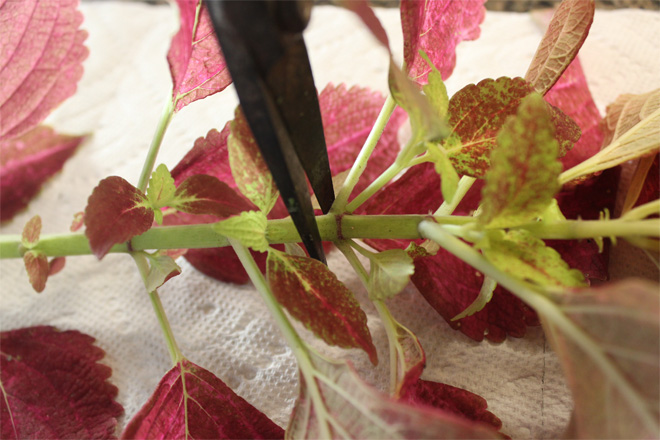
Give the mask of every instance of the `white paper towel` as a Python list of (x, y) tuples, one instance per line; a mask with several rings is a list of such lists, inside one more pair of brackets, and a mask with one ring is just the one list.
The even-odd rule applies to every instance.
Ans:
[[(175, 10), (162, 6), (107, 2), (82, 5), (90, 52), (77, 95), (66, 102), (47, 120), (60, 132), (75, 134), (92, 133), (90, 138), (22, 215), (0, 229), (3, 234), (19, 233), (27, 220), (37, 213), (43, 217), (43, 234), (67, 231), (75, 212), (82, 210), (93, 187), (103, 178), (115, 174), (135, 183), (164, 103), (169, 98), (170, 78), (165, 57), (171, 37), (178, 27)], [(120, 389), (118, 399), (126, 410), (121, 426), (142, 406), (172, 363), (135, 265), (127, 255), (109, 255), (100, 262), (90, 256), (68, 258), (64, 271), (50, 279), (42, 295), (32, 292), (20, 260), (0, 261), (0, 330), (37, 325), (53, 325), (61, 329), (76, 329), (94, 336), (107, 354), (104, 362), (113, 368), (112, 382)], [(298, 391), (296, 363), (253, 287), (219, 283), (200, 274), (181, 258), (182, 274), (161, 288), (161, 297), (182, 351), (192, 361), (212, 371), (241, 395), (284, 427)], [(424, 378), (465, 388), (487, 398), (490, 409), (503, 420), (503, 431), (515, 438), (553, 438), (559, 436), (570, 415), (571, 401), (558, 364), (539, 328), (530, 328), (527, 337), (498, 344), (477, 343), (454, 331), (427, 304), (411, 286), (389, 303), (394, 316), (418, 335), (429, 358)], [(600, 111), (620, 93), (641, 93), (659, 87), (660, 57), (660, 14), (646, 10), (598, 11), (590, 34), (580, 56)], [(329, 82), (363, 85), (386, 92), (387, 56), (351, 14), (331, 7), (316, 7), (306, 36), (318, 88)], [(490, 77), (523, 75), (542, 35), (528, 14), (488, 13), (479, 40), (459, 45), (457, 67), (447, 83), (450, 95), (468, 83)], [(165, 137), (159, 160), (172, 168), (198, 138), (213, 128), (221, 129), (232, 116), (236, 101), (233, 91), (229, 90), (186, 107), (175, 117)], [(381, 388), (387, 383), (387, 338), (359, 282), (337, 252), (329, 257), (331, 268), (356, 292), (369, 316), (369, 325), (381, 358), (380, 367), (372, 369), (365, 355), (355, 350), (349, 354), (364, 377)], [(378, 10), (396, 52), (400, 55), (402, 40), (397, 10)]]

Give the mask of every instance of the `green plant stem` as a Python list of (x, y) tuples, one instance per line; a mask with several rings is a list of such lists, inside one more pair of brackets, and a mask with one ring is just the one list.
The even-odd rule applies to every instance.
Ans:
[(434, 215), (439, 216), (445, 216), (453, 214), (456, 208), (460, 203), (463, 199), (476, 180), (476, 178), (468, 176), (462, 176), (459, 181), (457, 189), (451, 202), (443, 201), (442, 205), (437, 210)]
[[(315, 370), (307, 346), (295, 330), (274, 296), (265, 278), (247, 248), (238, 241), (233, 239), (227, 239), (233, 248), (251, 280), (283, 335), (299, 365), (300, 371), (306, 383), (316, 411), (325, 413), (325, 405), (315, 380)], [(324, 423), (320, 423), (322, 438), (331, 438), (329, 427)]]
[(394, 99), (389, 94), (372, 128), (370, 133), (347, 176), (342, 187), (339, 192), (331, 209), (332, 213), (343, 213), (348, 199), (356, 184), (366, 168), (367, 163), (391, 116), (396, 106)]
[[(169, 353), (174, 364), (179, 362), (184, 358), (179, 348), (170, 325), (159, 296), (157, 290), (149, 292), (149, 296), (158, 321), (166, 341)], [(143, 280), (146, 283), (149, 271), (149, 264), (143, 256), (133, 255), (136, 264)]]
[[(548, 323), (554, 326), (585, 352), (613, 384), (627, 401), (635, 408), (643, 408), (647, 406), (628, 384), (627, 380), (608, 358), (606, 354), (586, 332), (567, 317), (561, 310), (559, 306), (543, 294), (535, 290), (529, 285), (512, 277), (496, 268), (484, 257), (470, 246), (443, 230), (443, 226), (424, 220), (419, 226), (420, 232), (424, 237), (433, 240), (446, 250), (484, 274), (494, 279), (499, 284), (508, 289), (531, 307)], [(646, 411), (641, 416), (650, 432), (657, 430), (657, 420), (653, 420)]]
[(406, 168), (407, 164), (402, 164), (397, 161), (395, 161), (379, 176), (366, 188), (347, 205), (345, 211), (348, 213), (352, 213), (358, 208), (379, 190)]
[[(317, 217), (317, 222), (323, 241), (335, 241), (343, 239), (381, 239), (385, 238), (416, 239), (421, 238), (417, 228), (420, 222), (432, 218), (437, 224), (452, 225), (464, 225), (475, 222), (474, 218), (461, 216), (395, 215), (355, 216), (351, 215), (337, 216), (331, 214)], [(526, 229), (540, 239), (580, 239), (604, 237), (633, 237), (637, 236), (660, 237), (660, 219), (628, 221), (620, 220), (566, 221), (551, 223), (537, 222), (519, 226), (512, 229)], [(126, 253), (132, 251), (156, 249), (189, 249), (223, 247), (229, 245), (227, 238), (214, 231), (213, 224), (170, 226), (153, 228), (143, 234), (132, 239), (130, 249), (127, 244), (117, 244), (110, 249), (111, 253)], [(87, 238), (81, 233), (43, 235), (35, 249), (49, 257), (87, 255), (91, 254)], [(266, 237), (270, 244), (300, 242), (300, 238), (295, 226), (290, 219), (268, 220)], [(13, 258), (22, 258), (24, 252), (19, 235), (0, 236), (0, 259)]]
[(156, 161), (157, 156), (165, 133), (174, 113), (174, 104), (170, 94), (168, 97), (167, 103), (162, 113), (148, 151), (140, 176), (137, 187), (140, 191), (145, 192)]

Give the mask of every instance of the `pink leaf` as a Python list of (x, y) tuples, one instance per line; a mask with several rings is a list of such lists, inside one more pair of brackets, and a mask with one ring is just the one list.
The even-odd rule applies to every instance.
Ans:
[(49, 266), (47, 258), (45, 255), (36, 251), (27, 251), (23, 257), (25, 266), (29, 279), (30, 283), (36, 292), (39, 293), (45, 289), (46, 283), (49, 273)]
[(149, 206), (144, 194), (121, 177), (111, 176), (101, 181), (89, 198), (84, 217), (86, 229), (85, 234), (88, 238), (93, 253), (100, 259), (107, 253), (114, 244), (122, 243), (150, 229), (154, 220), (154, 212)]
[(40, 216), (36, 215), (29, 220), (26, 224), (23, 229), (21, 241), (24, 247), (30, 248), (37, 244), (39, 240), (42, 227), (42, 222)]
[(555, 13), (541, 42), (524, 78), (531, 83), (536, 91), (543, 95), (552, 87), (576, 56), (587, 36), (594, 17), (595, 5), (594, 0), (564, 0), (559, 6)]
[(64, 268), (66, 261), (65, 257), (57, 257), (48, 262), (49, 271), (48, 276), (52, 276), (58, 273)]
[(77, 331), (59, 331), (52, 327), (40, 326), (0, 333), (2, 350), (0, 354), (0, 394), (0, 437), (7, 439), (46, 438), (95, 439), (116, 438), (114, 434), (117, 422), (116, 417), (123, 413), (122, 407), (114, 401), (118, 389), (106, 381), (111, 375), (111, 368), (96, 362), (104, 357), (104, 351), (93, 345), (94, 339)]
[(407, 392), (400, 400), (418, 406), (428, 406), (460, 416), (464, 417), (473, 422), (481, 422), (489, 425), (497, 430), (501, 428), (502, 424), (501, 420), (487, 409), (488, 405), (485, 399), (478, 395), (463, 389), (440, 383), (422, 380), (421, 379), (407, 388)]
[(171, 72), (173, 83), (173, 100), (176, 111), (195, 101), (224, 90), (232, 82), (229, 73), (212, 25), (208, 11), (205, 5), (201, 4), (201, 0), (177, 0), (180, 13), (181, 26), (179, 31), (173, 38), (167, 57)]
[(257, 409), (235, 393), (215, 375), (183, 358), (162, 378), (156, 390), (149, 400), (129, 423), (122, 434), (122, 439), (232, 439), (281, 439), (284, 435), (283, 430)]
[(480, 32), (479, 25), (483, 22), (485, 15), (484, 0), (402, 0), (400, 8), (404, 40), (404, 62), (407, 67), (409, 76), (420, 84), (426, 84), (428, 75), (432, 69), (420, 55), (418, 51), (423, 50), (441, 73), (443, 81), (447, 79), (452, 73), (456, 63), (456, 47), (461, 41), (478, 39)]
[(316, 335), (331, 345), (347, 348), (363, 348), (374, 365), (378, 362), (377, 353), (367, 326), (367, 317), (352, 293), (323, 263), (308, 257), (298, 257), (271, 249), (268, 254), (268, 280), (274, 295), (279, 303)]
[(82, 14), (76, 10), (79, 0), (44, 1), (34, 0), (4, 2), (0, 7), (3, 25), (0, 31), (0, 39), (3, 43), (0, 60), (0, 137), (5, 139), (19, 136), (37, 125), (58, 105), (75, 92), (77, 82), (82, 75), (82, 61), (88, 56), (88, 49), (82, 45), (88, 33), (78, 29), (83, 19)]
[(590, 93), (579, 59), (577, 56), (545, 96), (546, 101), (559, 109), (578, 124), (582, 133), (580, 139), (568, 153), (561, 160), (565, 169), (570, 168), (590, 157), (600, 150), (604, 137), (600, 125), (601, 117)]
[(61, 170), (64, 164), (73, 154), (84, 138), (57, 134), (50, 127), (40, 126), (17, 138), (0, 140), (0, 221), (10, 220), (20, 211), (25, 208), (31, 199), (38, 193), (42, 186), (48, 179)]

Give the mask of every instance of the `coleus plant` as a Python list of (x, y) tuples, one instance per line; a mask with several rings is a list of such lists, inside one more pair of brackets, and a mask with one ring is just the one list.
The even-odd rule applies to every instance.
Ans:
[[(619, 97), (602, 120), (592, 101), (577, 56), (595, 14), (592, 1), (564, 0), (556, 12), (525, 77), (488, 79), (468, 85), (449, 98), (443, 83), (453, 71), (456, 44), (477, 37), (484, 10), (482, 1), (401, 2), (401, 19), (404, 36), (404, 69), (390, 60), (390, 96), (385, 98), (362, 87), (326, 86), (319, 95), (337, 199), (330, 214), (317, 216), (321, 234), (346, 257), (362, 281), (389, 339), (389, 353), (377, 352), (362, 304), (330, 269), (305, 254), (239, 108), (221, 131), (211, 130), (171, 171), (155, 162), (169, 121), (184, 107), (226, 88), (231, 82), (204, 7), (198, 1), (178, 0), (181, 24), (167, 55), (174, 85), (136, 186), (116, 175), (99, 181), (73, 228), (85, 227), (84, 232), (42, 237), (40, 217), (28, 221), (21, 237), (5, 236), (0, 241), (1, 258), (23, 258), (33, 289), (43, 291), (48, 277), (63, 269), (63, 257), (91, 253), (101, 259), (109, 252), (129, 252), (138, 267), (167, 341), (173, 365), (144, 406), (122, 429), (122, 438), (421, 438), (499, 438), (501, 423), (479, 396), (462, 389), (420, 379), (427, 358), (417, 337), (393, 316), (387, 303), (411, 281), (427, 301), (450, 325), (476, 341), (523, 337), (528, 326), (542, 325), (561, 361), (575, 402), (571, 435), (584, 438), (658, 436), (660, 299), (656, 282), (629, 280), (589, 287), (590, 282), (606, 280), (608, 243), (624, 239), (656, 256), (660, 232), (657, 167), (660, 144), (660, 91)], [(0, 3), (8, 50), (0, 53), (0, 123), (2, 219), (7, 220), (26, 205), (44, 180), (57, 171), (84, 139), (57, 134), (39, 123), (54, 106), (73, 93), (86, 53), (76, 2), (61, 0), (56, 8), (37, 1)], [(299, 364), (300, 393), (285, 431), (210, 372), (188, 360), (178, 346), (158, 296), (158, 288), (181, 271), (174, 259), (182, 255), (197, 269), (223, 282), (254, 283)], [(60, 332), (50, 326), (2, 332), (0, 422), (3, 438), (114, 437), (120, 408), (114, 400), (117, 390), (106, 381), (111, 371), (97, 362), (104, 356), (90, 337), (74, 331)], [(328, 345), (363, 350), (372, 363), (390, 362), (390, 388), (377, 391), (349, 363), (318, 354), (290, 321), (299, 322)], [(612, 220), (618, 164), (640, 158), (620, 216)], [(345, 3), (389, 51), (387, 35), (366, 2)], [(407, 118), (412, 134), (402, 146), (396, 135)]]

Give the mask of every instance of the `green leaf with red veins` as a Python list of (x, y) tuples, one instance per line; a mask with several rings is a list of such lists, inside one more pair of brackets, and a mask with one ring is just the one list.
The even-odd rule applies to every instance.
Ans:
[(180, 28), (178, 32), (173, 38), (167, 57), (173, 82), (173, 91), (172, 98), (176, 111), (195, 101), (224, 90), (232, 81), (214, 31), (207, 8), (200, 0), (177, 0), (180, 14)]
[(165, 164), (160, 164), (152, 174), (147, 187), (147, 198), (154, 209), (159, 209), (163, 207), (168, 206), (173, 199), (176, 191), (175, 182)]
[(39, 240), (42, 227), (42, 222), (40, 216), (36, 215), (25, 224), (22, 233), (22, 237), (21, 242), (24, 247), (28, 249), (32, 248), (37, 244)]
[(100, 259), (116, 244), (126, 242), (135, 236), (143, 233), (150, 229), (154, 220), (154, 212), (144, 194), (124, 179), (117, 176), (111, 176), (101, 181), (89, 197), (84, 216), (84, 220), (86, 228), (85, 233), (89, 241), (92, 252)]
[(232, 175), (240, 191), (262, 211), (267, 215), (274, 206), (279, 194), (272, 176), (255, 140), (240, 107), (235, 110), (235, 117), (231, 124), (231, 132), (227, 142), (229, 153), (229, 159)]
[(77, 10), (78, 0), (65, 0), (53, 2), (46, 2), (38, 0), (27, 0), (23, 1), (5, 1), (0, 4), (0, 14), (3, 23), (0, 29), (0, 39), (2, 46), (0, 53), (0, 139), (7, 139), (20, 136), (39, 124), (58, 104), (75, 93), (77, 83), (83, 72), (82, 62), (88, 55), (88, 49), (82, 45), (87, 36), (87, 32), (78, 29), (83, 20), (82, 14)]
[(362, 348), (368, 355), (374, 365), (378, 363), (377, 353), (368, 328), (366, 315), (351, 292), (325, 264), (311, 258), (294, 256), (269, 248), (267, 266), (268, 280), (274, 295), (280, 304), (295, 318), (300, 321), (317, 336), (329, 344), (345, 348)]
[(487, 243), (482, 249), (483, 254), (493, 265), (513, 277), (542, 286), (555, 286), (582, 287), (587, 285), (583, 275), (579, 270), (570, 268), (557, 251), (545, 245), (544, 241), (535, 237), (525, 230), (511, 230), (507, 232), (498, 230), (489, 232)]
[(478, 221), (488, 227), (510, 227), (529, 222), (541, 215), (560, 189), (557, 179), (562, 170), (562, 164), (557, 160), (558, 152), (558, 145), (554, 135), (554, 128), (545, 102), (539, 94), (534, 93), (523, 99), (519, 107), (517, 115), (508, 118), (497, 136), (497, 147), (491, 152), (491, 166), (485, 177), (486, 182), (482, 192), (482, 211)]
[(23, 255), (23, 259), (30, 283), (36, 292), (40, 293), (44, 290), (49, 273), (49, 264), (46, 256), (38, 251), (28, 251)]
[(74, 153), (83, 140), (83, 136), (70, 136), (57, 134), (49, 127), (39, 126), (17, 138), (0, 140), (0, 221), (7, 221), (27, 206), (31, 199), (36, 196), (44, 183), (51, 177), (61, 170), (64, 164)]
[(171, 207), (190, 214), (205, 215), (212, 215), (218, 218), (226, 218), (251, 208), (250, 204), (225, 183), (212, 176), (206, 175), (193, 175), (181, 183), (175, 192), (174, 199), (171, 203)]
[(110, 368), (97, 362), (105, 356), (104, 351), (93, 344), (94, 338), (76, 331), (59, 331), (52, 327), (41, 326), (8, 331), (0, 333), (0, 423), (0, 437), (4, 439), (61, 439), (65, 438), (104, 439), (114, 438), (118, 418), (123, 412), (122, 406), (115, 402), (118, 389), (107, 381), (112, 372)]
[(554, 85), (576, 56), (587, 36), (594, 17), (595, 7), (595, 0), (563, 0), (555, 13), (527, 71), (525, 79), (534, 86), (535, 91), (543, 95)]
[[(524, 98), (533, 92), (533, 87), (521, 78), (512, 78), (502, 77), (496, 80), (486, 79), (475, 85), (471, 84), (458, 91), (449, 101), (449, 122), (452, 132), (442, 144), (459, 174), (482, 178), (490, 166), (490, 152), (496, 145), (497, 135), (509, 116), (515, 115), (520, 104)], [(556, 138), (559, 143), (559, 157), (563, 156), (580, 137), (579, 127), (559, 110), (546, 103), (551, 113), (551, 119), (555, 127)]]
[(266, 238), (267, 216), (261, 211), (245, 211), (236, 216), (227, 219), (217, 223), (213, 227), (215, 231), (227, 237), (237, 239), (241, 244), (258, 252), (267, 252), (269, 245)]
[(231, 390), (223, 381), (210, 372), (186, 359), (182, 359), (163, 377), (153, 395), (129, 423), (121, 435), (121, 439), (143, 439), (147, 438), (156, 440), (175, 439), (237, 439), (241, 438), (262, 439), (282, 439), (285, 432), (265, 415)]
[[(481, 423), (469, 421), (450, 412), (405, 404), (381, 393), (364, 382), (350, 365), (344, 362), (332, 362), (312, 353), (311, 361), (314, 370), (302, 373), (303, 381), (286, 434), (287, 438), (326, 438), (353, 439), (357, 438), (408, 439), (430, 438), (439, 439), (469, 439), (502, 438), (497, 432), (490, 427)], [(309, 380), (305, 375), (312, 376), (314, 380)]]
[(594, 289), (565, 292), (556, 296), (553, 302), (548, 301), (548, 310), (538, 309), (543, 325), (551, 343), (561, 362), (575, 403), (573, 416), (575, 432), (569, 433), (570, 438), (658, 438), (660, 434), (660, 319), (660, 285), (648, 281), (629, 279)]
[(414, 266), (411, 257), (402, 249), (391, 249), (374, 254), (369, 256), (370, 264), (370, 270), (368, 282), (368, 289), (370, 298), (379, 300), (383, 300), (394, 296), (403, 290), (410, 281), (410, 277), (414, 272)]
[(480, 34), (479, 26), (482, 22), (485, 16), (484, 0), (436, 0), (430, 1), (402, 0), (400, 7), (401, 21), (404, 39), (404, 62), (408, 70), (408, 75), (420, 84), (426, 84), (431, 69), (418, 52), (424, 50), (433, 62), (437, 66), (445, 80), (451, 75), (456, 63), (456, 47), (462, 40), (476, 40)]

